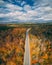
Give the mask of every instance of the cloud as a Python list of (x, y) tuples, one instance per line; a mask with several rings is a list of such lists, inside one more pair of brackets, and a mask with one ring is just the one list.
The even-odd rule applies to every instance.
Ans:
[(24, 0), (21, 4), (21, 6), (24, 6), (26, 3)]
[(48, 20), (52, 20), (52, 14), (48, 14), (42, 17), (42, 19), (46, 20), (44, 21)]
[(11, 12), (6, 14), (0, 14), (0, 17), (13, 17), (18, 16), (22, 14), (22, 12), (16, 11), (15, 12)]
[[(1, 17), (11, 18), (10, 19), (12, 22), (15, 18), (15, 20), (24, 21), (26, 21), (29, 20), (27, 21), (32, 20), (32, 17), (37, 15), (37, 13), (34, 9), (34, 12), (29, 5), (25, 5), (23, 9), (23, 10), (27, 12), (20, 11), (22, 10), (22, 7), (11, 4), (8, 4), (6, 5), (7, 9), (11, 12), (5, 14), (3, 13), (0, 14), (0, 18)], [(35, 15), (34, 16), (34, 14), (35, 14)]]
[(39, 14), (40, 18), (38, 19), (48, 20), (52, 20), (52, 8), (49, 6), (45, 6), (47, 7), (40, 7), (35, 10), (39, 11)]
[[(34, 22), (36, 21), (39, 22), (39, 21), (48, 21), (48, 20), (52, 20), (52, 4), (51, 4), (51, 0), (46, 0), (46, 1), (45, 0), (40, 0), (40, 1), (39, 0), (35, 0), (35, 1), (33, 0), (34, 3), (33, 6), (30, 6), (29, 4), (27, 4), (27, 2), (24, 1), (23, 2), (19, 1), (19, 3), (21, 3), (21, 6), (13, 4), (14, 2), (12, 2), (12, 0), (10, 0), (10, 3), (6, 2), (2, 0), (0, 1), (1, 4), (0, 5), (1, 8), (0, 8), (0, 22), (5, 22), (6, 21), (6, 22), (19, 21), (19, 22), (31, 22), (31, 21)], [(16, 1), (15, 2), (16, 2)], [(29, 2), (29, 1), (28, 2)]]
[(30, 9), (32, 8), (28, 5), (26, 5), (22, 8), (26, 11), (32, 10)]
[(13, 10), (14, 11), (18, 10), (22, 10), (22, 7), (11, 4), (7, 4), (6, 7), (12, 11)]

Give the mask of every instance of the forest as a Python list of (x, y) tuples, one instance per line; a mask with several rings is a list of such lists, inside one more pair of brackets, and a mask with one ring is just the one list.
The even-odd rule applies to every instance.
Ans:
[(30, 28), (32, 29), (29, 31), (29, 36), (30, 42), (29, 40), (30, 49), (31, 63), (31, 65), (52, 65), (52, 24), (4, 24), (0, 25), (0, 65), (23, 65), (24, 61), (25, 46), (26, 32), (27, 29)]

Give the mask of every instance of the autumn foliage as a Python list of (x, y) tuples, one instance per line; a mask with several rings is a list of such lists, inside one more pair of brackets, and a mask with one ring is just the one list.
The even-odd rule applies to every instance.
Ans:
[(10, 24), (12, 25), (8, 24), (6, 25), (8, 26), (0, 25), (0, 65), (23, 65), (24, 59), (25, 45), (26, 31), (28, 28), (32, 28), (31, 29), (29, 32), (29, 37), (30, 51), (31, 61), (31, 65), (52, 65), (52, 25), (44, 24), (22, 24), (18, 25), (14, 24), (16, 25)]
[(13, 29), (10, 28), (6, 30), (0, 30), (0, 65), (23, 65), (24, 58), (24, 54), (25, 48), (24, 50), (25, 41), (25, 37), (26, 29), (24, 28), (11, 28)]
[[(41, 27), (36, 26), (38, 27), (33, 27), (29, 33), (30, 42), (29, 40), (30, 44), (30, 49), (31, 61), (31, 65), (52, 65), (52, 39), (51, 41), (52, 37), (52, 32), (51, 34), (52, 30), (52, 26), (48, 26), (50, 25), (42, 27), (40, 26)], [(44, 29), (44, 27), (45, 27), (45, 28)]]

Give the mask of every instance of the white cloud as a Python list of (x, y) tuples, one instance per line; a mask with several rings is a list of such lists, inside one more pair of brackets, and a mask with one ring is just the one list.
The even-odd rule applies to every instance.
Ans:
[(22, 7), (15, 5), (11, 4), (7, 4), (6, 7), (12, 11), (21, 10), (22, 10)]
[(32, 16), (34, 16), (38, 15), (38, 12), (34, 10), (30, 10), (32, 11), (28, 11), (28, 14)]
[(26, 3), (24, 0), (21, 4), (21, 6), (25, 5)]
[(0, 0), (0, 3), (4, 3), (4, 1), (2, 0)]
[(15, 12), (11, 12), (6, 14), (0, 14), (0, 17), (8, 17), (11, 18), (9, 17), (21, 16), (22, 14), (22, 12), (16, 11)]
[[(36, 21), (43, 20), (52, 20), (52, 8), (49, 6), (44, 6), (44, 2), (40, 7), (39, 4), (37, 8), (35, 8), (36, 6), (34, 4), (33, 8), (34, 7), (33, 11), (30, 5), (28, 5), (23, 1), (21, 4), (21, 6), (23, 5), (25, 6), (23, 7), (20, 7), (20, 6), (12, 4), (8, 4), (8, 3), (4, 5), (2, 5), (6, 7), (5, 12), (6, 12), (7, 12), (8, 13), (6, 13), (2, 12), (4, 13), (0, 13), (0, 18), (5, 17), (7, 19), (9, 20), (7, 21), (18, 21), (16, 20), (21, 21), (25, 21), (23, 22), (28, 21), (33, 21), (38, 20)], [(3, 7), (1, 11), (3, 10), (4, 11)], [(6, 9), (8, 10), (6, 11)], [(12, 1), (13, 0), (11, 0), (11, 1)], [(46, 4), (46, 3), (45, 2), (45, 4)], [(25, 4), (26, 5), (24, 5), (24, 4)], [(7, 11), (10, 11), (8, 12)], [(25, 12), (24, 13), (24, 11), (25, 11)]]
[(48, 11), (52, 11), (52, 9), (49, 5), (48, 7), (40, 7), (36, 9), (39, 10), (42, 12)]
[(36, 9), (35, 9), (38, 13), (37, 17), (38, 16), (40, 16), (40, 17), (36, 19), (39, 20), (39, 19), (46, 20), (52, 20), (52, 8), (49, 6), (45, 6), (47, 7), (40, 7)]
[(52, 20), (52, 14), (48, 14), (44, 16), (43, 15), (42, 19), (47, 20)]
[(25, 5), (23, 9), (26, 11), (30, 11), (31, 9), (30, 5)]
[[(11, 20), (15, 20), (13, 19), (18, 20), (16, 19), (23, 21), (23, 20), (25, 21), (29, 20), (28, 21), (33, 19), (33, 16), (35, 16), (39, 13), (37, 11), (30, 9), (32, 8), (28, 5), (25, 5), (23, 9), (22, 7), (11, 4), (8, 4), (6, 5), (7, 9), (11, 12), (4, 14), (5, 13), (0, 14), (0, 17), (7, 17)], [(26, 11), (28, 12), (19, 11), (24, 9)]]

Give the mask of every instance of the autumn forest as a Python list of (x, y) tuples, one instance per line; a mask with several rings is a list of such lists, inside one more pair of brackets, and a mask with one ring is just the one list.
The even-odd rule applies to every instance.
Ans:
[(30, 28), (32, 29), (29, 31), (29, 38), (30, 52), (31, 61), (31, 65), (52, 65), (52, 25), (50, 24), (19, 24), (21, 25), (16, 24), (12, 25), (14, 24), (5, 24), (7, 25), (3, 24), (1, 25), (0, 26), (0, 65), (23, 65), (24, 61), (25, 46), (26, 34), (27, 29)]

